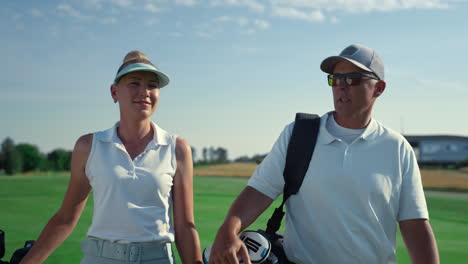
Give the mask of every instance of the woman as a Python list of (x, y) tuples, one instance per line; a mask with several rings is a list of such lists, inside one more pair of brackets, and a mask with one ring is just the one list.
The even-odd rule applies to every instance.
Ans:
[(20, 264), (33, 264), (42, 263), (66, 238), (74, 228), (85, 206), (89, 193), (93, 188), (94, 198), (94, 212), (91, 226), (88, 231), (87, 238), (81, 245), (84, 255), (81, 264), (134, 263), (174, 263), (171, 242), (175, 242), (183, 263), (201, 263), (200, 245), (197, 231), (194, 224), (193, 207), (193, 171), (190, 145), (184, 140), (168, 133), (156, 125), (150, 119), (158, 104), (160, 96), (160, 89), (169, 83), (169, 78), (152, 64), (144, 54), (138, 51), (131, 51), (125, 58), (110, 89), (114, 102), (119, 102), (120, 114), (120, 121), (111, 129), (83, 136), (77, 141), (72, 154), (71, 178), (62, 206), (49, 221), (34, 246)]

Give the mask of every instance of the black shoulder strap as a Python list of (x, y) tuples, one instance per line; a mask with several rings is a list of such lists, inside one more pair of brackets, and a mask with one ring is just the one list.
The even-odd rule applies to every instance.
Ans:
[(292, 195), (298, 192), (302, 184), (305, 175), (308, 169), (316, 143), (319, 131), (320, 123), (320, 118), (318, 115), (302, 113), (297, 113), (294, 126), (288, 146), (284, 171), (283, 175), (285, 182), (283, 193), (283, 200), (280, 206), (276, 208), (267, 225), (266, 233), (276, 233), (281, 225), (281, 221), (284, 215), (283, 207), (287, 199)]

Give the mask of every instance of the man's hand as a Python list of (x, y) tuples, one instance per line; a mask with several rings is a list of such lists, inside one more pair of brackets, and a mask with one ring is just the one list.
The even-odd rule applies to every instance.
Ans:
[(239, 263), (238, 256), (242, 259), (244, 264), (251, 264), (250, 260), (246, 246), (238, 236), (233, 234), (224, 234), (223, 230), (220, 229), (212, 247), (209, 260), (209, 264), (225, 264), (223, 263), (235, 264)]
[(210, 257), (209, 264), (221, 264), (226, 263), (230, 264), (239, 263), (237, 256), (238, 254), (245, 264), (251, 264), (250, 259), (248, 255), (248, 251), (245, 245), (237, 235), (240, 232), (250, 225), (273, 201), (271, 198), (251, 187), (247, 186), (239, 195), (233, 203), (227, 215), (223, 224), (219, 229), (212, 247)]

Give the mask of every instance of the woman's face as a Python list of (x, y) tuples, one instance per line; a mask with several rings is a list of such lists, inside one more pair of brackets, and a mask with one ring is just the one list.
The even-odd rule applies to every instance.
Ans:
[(137, 119), (147, 119), (153, 114), (158, 104), (160, 92), (158, 79), (154, 73), (147, 71), (135, 71), (137, 72), (132, 72), (125, 75), (120, 79), (118, 83), (111, 86), (111, 92), (113, 99), (119, 101), (121, 116), (126, 116)]

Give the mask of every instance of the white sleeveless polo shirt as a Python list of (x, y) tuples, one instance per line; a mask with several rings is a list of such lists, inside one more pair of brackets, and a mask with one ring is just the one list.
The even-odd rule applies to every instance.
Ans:
[(176, 135), (171, 135), (151, 121), (154, 133), (153, 140), (149, 142), (145, 150), (132, 160), (117, 134), (118, 121), (113, 128), (93, 134), (92, 148), (87, 162), (85, 171), (93, 190), (94, 202), (94, 211), (91, 226), (86, 235), (112, 241), (133, 242), (146, 242), (150, 241), (169, 242), (174, 242), (174, 231), (172, 227), (172, 203), (171, 190), (176, 169), (176, 157), (175, 153)]

